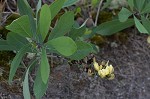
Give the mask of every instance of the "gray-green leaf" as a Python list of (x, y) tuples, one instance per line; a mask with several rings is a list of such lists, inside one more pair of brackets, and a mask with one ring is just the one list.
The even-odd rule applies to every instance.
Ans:
[(62, 36), (63, 36), (68, 32), (69, 32), (72, 27), (74, 23), (74, 16), (73, 12), (68, 12), (64, 14), (63, 14), (59, 20), (54, 28), (50, 34), (49, 39), (49, 40), (55, 38)]
[(23, 37), (16, 33), (10, 32), (9, 32), (7, 36), (7, 43), (12, 46), (14, 46), (12, 47), (16, 49), (14, 50), (18, 50), (17, 51), (21, 49), (22, 47), (28, 43), (29, 43), (25, 37)]
[(30, 71), (35, 64), (36, 62), (37, 64), (37, 59), (34, 59), (34, 61), (33, 59), (29, 65), (29, 67), (26, 72), (25, 77), (23, 84), (23, 93), (24, 99), (31, 99), (30, 94), (29, 88), (28, 75)]
[(19, 67), (20, 63), (21, 62), (24, 55), (27, 51), (30, 46), (30, 44), (28, 44), (26, 45), (20, 49), (16, 56), (14, 58), (11, 64), (10, 69), (9, 80), (9, 84), (10, 84), (15, 74), (18, 67)]
[(28, 76), (30, 67), (29, 67), (26, 72), (25, 77), (23, 84), (23, 93), (24, 99), (31, 99), (30, 94), (29, 87)]
[(146, 0), (134, 0), (134, 4), (138, 11), (141, 12), (144, 7), (145, 1)]
[(48, 5), (46, 4), (44, 5), (43, 5), (41, 9), (39, 22), (38, 27), (38, 33), (41, 34), (42, 38), (43, 42), (45, 38), (49, 30), (49, 29), (51, 22), (51, 12)]
[(34, 36), (37, 34), (35, 34), (36, 32), (36, 24), (33, 16), (33, 12), (32, 9), (28, 3), (27, 0), (17, 0), (17, 2), (20, 14), (23, 15), (28, 15), (30, 21), (28, 22), (31, 24), (27, 25), (31, 27), (31, 31)]
[(93, 51), (93, 49), (91, 45), (82, 41), (78, 41), (76, 42), (77, 48), (77, 50), (73, 55), (69, 56), (70, 59), (75, 60), (80, 60), (87, 56), (87, 55)]
[(130, 7), (133, 12), (134, 4), (134, 0), (127, 0), (128, 4)]
[(47, 57), (46, 51), (43, 47), (41, 55), (41, 59), (40, 68), (42, 81), (46, 84), (48, 80), (50, 71), (50, 68), (49, 63)]
[(30, 25), (29, 19), (27, 15), (23, 15), (25, 16), (22, 16), (15, 20), (9, 25), (5, 28), (7, 29), (22, 36), (25, 37), (33, 38), (31, 37), (33, 36), (32, 33)]
[(148, 33), (148, 32), (145, 28), (135, 16), (134, 17), (135, 25), (141, 34), (142, 33)]
[(67, 7), (72, 5), (79, 1), (80, 0), (66, 0), (66, 1), (63, 6), (63, 7)]
[(145, 28), (148, 32), (149, 35), (150, 33), (150, 20), (145, 18), (143, 15), (141, 18), (142, 19), (142, 23)]
[(56, 0), (50, 5), (49, 9), (50, 7), (51, 15), (51, 19), (53, 19), (61, 9), (65, 1), (66, 0)]
[(37, 98), (35, 99), (41, 99), (44, 94), (45, 93), (48, 86), (48, 80), (46, 84), (43, 82), (41, 75), (40, 68), (39, 68), (36, 75), (36, 79), (35, 80), (33, 89), (35, 97)]
[(53, 46), (52, 47), (54, 48), (61, 54), (65, 56), (69, 56), (73, 54), (73, 52), (74, 54), (77, 49), (76, 43), (70, 38), (65, 36), (61, 36), (63, 37), (60, 37), (50, 40), (45, 44), (49, 47)]
[(128, 20), (124, 22), (120, 22), (117, 18), (116, 20), (109, 21), (101, 24), (94, 29), (92, 30), (96, 33), (102, 35), (111, 35), (120, 31), (129, 27), (133, 26), (134, 24), (134, 20), (132, 19), (128, 19)]
[(72, 28), (70, 32), (69, 31), (68, 36), (72, 38), (74, 40), (78, 39), (77, 38), (82, 36), (82, 34), (83, 36), (86, 30), (86, 27), (84, 25), (83, 27), (76, 29), (77, 28)]
[(11, 45), (10, 46), (7, 42), (7, 40), (0, 40), (0, 51), (5, 51), (3, 50), (8, 51), (12, 51), (17, 49), (15, 48)]
[(150, 13), (150, 2), (148, 3), (147, 3), (141, 12), (141, 14)]
[(118, 15), (120, 22), (125, 22), (128, 18), (128, 17), (132, 15), (132, 12), (131, 12), (127, 9), (123, 7), (119, 13)]

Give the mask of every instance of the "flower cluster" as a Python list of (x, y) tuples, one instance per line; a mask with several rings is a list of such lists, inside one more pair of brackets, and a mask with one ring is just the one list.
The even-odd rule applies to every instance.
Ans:
[(115, 75), (114, 74), (114, 70), (113, 66), (108, 64), (109, 62), (108, 60), (106, 64), (102, 64), (100, 65), (96, 62), (95, 58), (93, 58), (93, 62), (94, 68), (98, 73), (101, 78), (108, 78), (110, 80), (114, 79)]

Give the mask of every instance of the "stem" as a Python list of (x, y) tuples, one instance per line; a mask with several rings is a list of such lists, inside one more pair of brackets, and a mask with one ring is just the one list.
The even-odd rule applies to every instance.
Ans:
[(95, 24), (93, 25), (97, 26), (97, 23), (100, 11), (101, 5), (102, 7), (103, 0), (101, 0), (99, 3), (98, 9), (95, 21)]

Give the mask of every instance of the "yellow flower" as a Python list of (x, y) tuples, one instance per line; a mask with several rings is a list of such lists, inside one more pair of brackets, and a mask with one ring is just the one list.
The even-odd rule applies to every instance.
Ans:
[(110, 65), (109, 68), (109, 72), (112, 73), (114, 72), (114, 69), (112, 65)]
[(94, 57), (93, 60), (94, 69), (98, 71), (102, 69), (102, 65), (99, 66), (99, 65), (96, 61)]
[(102, 69), (98, 71), (98, 73), (102, 79), (103, 78), (107, 76), (108, 74), (109, 76), (109, 69)]
[(109, 79), (110, 80), (114, 79), (115, 77), (114, 73), (113, 75), (114, 69), (112, 65), (109, 65), (109, 61), (108, 60), (106, 64), (102, 64), (102, 62), (100, 66), (98, 63), (97, 63), (95, 58), (93, 58), (93, 62), (94, 68), (97, 72), (98, 70), (98, 74), (101, 78), (105, 78), (105, 77)]
[(114, 69), (112, 65), (110, 65), (105, 67), (107, 68), (105, 69), (109, 70), (109, 74), (113, 73), (114, 71)]
[(115, 75), (114, 77), (114, 74), (112, 74), (114, 71), (114, 69), (112, 65), (108, 65), (109, 61), (105, 64), (105, 68), (98, 71), (98, 75), (99, 74), (101, 78), (103, 78), (107, 76), (110, 76), (109, 79), (114, 79)]

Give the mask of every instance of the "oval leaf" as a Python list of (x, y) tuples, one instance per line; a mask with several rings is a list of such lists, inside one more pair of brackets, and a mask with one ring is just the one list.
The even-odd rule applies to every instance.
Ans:
[(36, 32), (36, 24), (33, 16), (33, 12), (32, 9), (28, 3), (27, 0), (17, 0), (17, 2), (20, 14), (23, 15), (28, 15), (30, 21), (28, 22), (31, 24), (27, 25), (31, 27), (31, 31), (35, 38)]
[(127, 0), (128, 4), (130, 7), (133, 12), (134, 3), (134, 0)]
[(87, 55), (93, 51), (93, 49), (91, 45), (82, 41), (78, 41), (76, 42), (77, 48), (77, 50), (73, 55), (69, 56), (70, 59), (75, 60), (80, 60), (87, 56)]
[(43, 42), (45, 38), (49, 30), (49, 29), (51, 22), (51, 12), (48, 5), (46, 4), (44, 5), (43, 5), (41, 9), (39, 22), (38, 27), (39, 30), (38, 31), (39, 34), (41, 34)]
[(46, 43), (46, 45), (50, 47), (51, 46), (55, 48), (59, 53), (65, 56), (69, 56), (73, 54), (73, 52), (74, 54), (77, 49), (77, 47), (75, 43), (72, 39), (68, 37), (62, 36), (63, 37), (59, 37), (51, 40)]
[(41, 0), (38, 0), (38, 2), (36, 8), (36, 17), (38, 20), (38, 13), (41, 8), (42, 4)]
[(141, 12), (142, 14), (149, 13), (150, 13), (150, 2), (146, 4), (144, 8)]
[(24, 37), (28, 37), (31, 38), (32, 37), (32, 33), (30, 25), (29, 19), (27, 15), (23, 15), (25, 16), (22, 16), (15, 20), (9, 25), (5, 28), (7, 29), (22, 36)]
[(73, 12), (68, 12), (64, 14), (63, 14), (59, 20), (54, 28), (50, 34), (49, 39), (49, 40), (55, 38), (62, 36), (63, 36), (68, 32), (69, 32), (72, 27), (74, 23), (74, 16)]
[(46, 50), (44, 48), (42, 49), (41, 58), (40, 69), (41, 73), (42, 81), (46, 84), (48, 80), (50, 71), (50, 68), (49, 63), (47, 57)]
[(128, 18), (128, 17), (132, 15), (132, 11), (131, 13), (128, 9), (125, 8), (122, 8), (118, 15), (120, 22), (125, 22)]
[(7, 43), (15, 48), (15, 50), (19, 50), (25, 45), (28, 43), (27, 39), (15, 33), (11, 32), (9, 32), (7, 36)]
[(0, 40), (0, 51), (5, 51), (3, 50), (8, 51), (12, 51), (17, 49), (12, 46), (8, 44), (6, 40)]
[(139, 12), (141, 12), (145, 5), (143, 4), (145, 4), (145, 0), (134, 0), (134, 6), (137, 8)]
[(66, 0), (56, 0), (50, 5), (49, 9), (50, 7), (51, 15), (51, 19), (53, 19), (61, 9), (65, 1)]
[(74, 40), (75, 40), (83, 35), (84, 35), (85, 31), (86, 31), (86, 27), (85, 26), (78, 29), (74, 28), (70, 29), (72, 30), (68, 33), (68, 36)]

